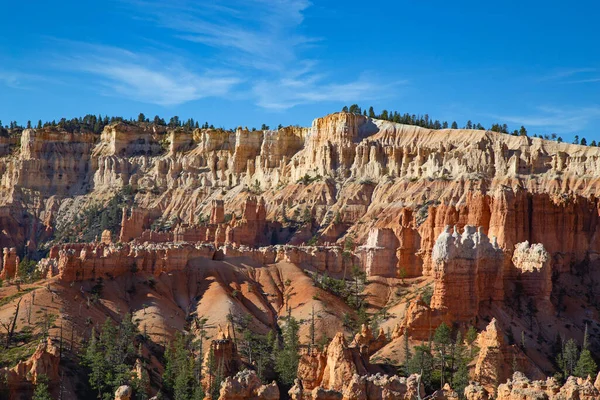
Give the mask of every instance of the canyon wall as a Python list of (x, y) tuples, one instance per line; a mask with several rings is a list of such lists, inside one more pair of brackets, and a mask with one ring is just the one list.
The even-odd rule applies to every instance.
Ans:
[[(331, 350), (301, 356), (308, 367), (300, 389), (355, 393), (412, 384), (367, 377), (372, 353), (392, 348), (404, 333), (413, 341), (427, 340), (442, 321), (463, 332), (470, 326), (497, 332), (481, 352), (479, 366), (493, 365), (482, 375), (474, 364), (472, 372), (487, 390), (510, 376), (498, 371), (513, 355), (530, 375), (555, 369), (549, 355), (554, 336), (544, 326), (554, 326), (559, 335), (582, 341), (585, 325), (599, 321), (595, 285), (600, 276), (600, 205), (597, 195), (600, 182), (600, 149), (539, 139), (477, 130), (433, 130), (383, 121), (348, 113), (338, 113), (315, 119), (309, 128), (289, 127), (273, 130), (173, 129), (152, 124), (120, 122), (108, 125), (101, 134), (69, 133), (58, 128), (26, 129), (18, 136), (0, 140), (0, 246), (4, 249), (0, 279), (16, 282), (20, 260), (35, 258), (42, 275), (61, 286), (103, 278), (126, 280), (141, 275), (177, 280), (199, 267), (244, 270), (244, 282), (226, 282), (234, 275), (218, 278), (228, 301), (236, 290), (246, 296), (234, 305), (243, 313), (253, 314), (257, 329), (271, 328), (293, 303), (298, 317), (306, 319), (313, 303), (337, 325), (344, 317), (357, 319), (357, 306), (349, 307), (347, 293), (319, 286), (319, 277), (353, 280), (358, 291), (361, 270), (367, 276), (361, 293), (354, 293), (354, 299), (364, 299), (368, 313), (390, 313), (381, 321), (386, 329), (398, 325), (398, 333), (386, 344), (381, 333), (365, 333), (347, 345), (345, 337), (334, 336)], [(56, 234), (83, 216), (102, 212), (125, 192), (132, 200), (121, 209), (119, 228), (92, 221), (98, 239), (88, 244), (77, 233), (67, 239)], [(252, 283), (264, 284), (273, 298), (246, 288)], [(228, 386), (234, 394), (239, 380), (253, 381), (253, 377), (231, 377)], [(515, 336), (533, 345), (520, 352), (514, 348)], [(249, 396), (262, 388), (252, 386)], [(591, 339), (594, 352), (600, 344)]]

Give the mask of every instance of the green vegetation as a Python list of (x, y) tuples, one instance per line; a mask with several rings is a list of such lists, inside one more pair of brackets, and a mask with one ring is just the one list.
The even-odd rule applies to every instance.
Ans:
[(278, 374), (279, 382), (287, 387), (291, 387), (296, 380), (299, 360), (299, 338), (298, 334), (299, 330), (299, 324), (293, 317), (289, 316), (283, 329), (283, 347), (275, 350), (275, 369)]
[(125, 186), (116, 194), (111, 199), (107, 204), (94, 204), (85, 209), (78, 215), (72, 219), (64, 222), (57, 226), (54, 237), (56, 242), (62, 243), (77, 242), (91, 242), (99, 238), (104, 230), (108, 230), (114, 235), (118, 235), (122, 218), (123, 208), (132, 206), (134, 203), (134, 193), (130, 186)]
[(48, 383), (48, 379), (45, 375), (37, 376), (37, 383), (33, 395), (32, 400), (53, 400), (49, 390)]
[[(202, 357), (200, 351), (198, 356), (195, 355), (196, 346), (201, 346), (202, 342), (202, 336), (198, 343), (192, 342), (190, 336), (185, 336), (178, 332), (171, 347), (167, 346), (165, 353), (165, 359), (166, 363), (163, 378), (164, 390), (177, 400), (200, 400), (204, 399), (205, 394), (202, 386), (200, 382), (202, 378)], [(212, 378), (211, 382), (218, 382)], [(218, 383), (220, 386), (220, 378)]]
[(305, 185), (308, 185), (314, 182), (318, 181), (322, 179), (322, 176), (318, 174), (314, 176), (311, 176), (307, 174), (304, 175), (304, 176), (299, 179), (298, 179), (297, 183)]
[(0, 307), (10, 303), (16, 299), (20, 298), (21, 297), (27, 293), (33, 290), (37, 289), (37, 287), (31, 287), (23, 289), (22, 290), (14, 294), (0, 299)]
[(41, 278), (39, 271), (36, 270), (37, 262), (28, 258), (29, 257), (25, 257), (19, 262), (18, 269), (18, 276), (23, 282), (28, 283), (36, 281)]
[(425, 304), (430, 305), (433, 294), (433, 288), (430, 286), (432, 285), (426, 285), (422, 290), (422, 299)]
[(94, 327), (83, 356), (83, 363), (89, 370), (89, 384), (97, 392), (98, 398), (108, 400), (112, 399), (115, 391), (119, 386), (126, 384), (137, 386), (130, 372), (133, 367), (138, 356), (135, 345), (136, 341), (140, 339), (137, 327), (132, 320), (131, 315), (127, 314), (117, 327), (108, 317), (98, 335)]
[(27, 343), (5, 349), (3, 348), (0, 352), (0, 367), (7, 367), (11, 368), (16, 365), (19, 361), (26, 360), (33, 355), (37, 347), (38, 342), (30, 339)]
[(588, 347), (589, 343), (588, 329), (586, 324), (583, 344), (580, 353), (576, 341), (571, 338), (562, 344), (560, 352), (556, 358), (556, 362), (562, 373), (562, 377), (566, 378), (571, 375), (583, 378), (585, 378), (589, 375), (594, 377), (598, 372), (598, 367), (592, 356)]
[(469, 383), (469, 373), (468, 364), (473, 358), (473, 352), (468, 352), (461, 332), (457, 331), (453, 340), (451, 328), (443, 322), (435, 331), (432, 341), (415, 347), (411, 355), (407, 338), (405, 338), (404, 346), (406, 355), (403, 372), (407, 374), (417, 373), (422, 374), (422, 381), (428, 392), (441, 388), (445, 383), (449, 383), (454, 390), (458, 393), (460, 398), (464, 400), (464, 389)]

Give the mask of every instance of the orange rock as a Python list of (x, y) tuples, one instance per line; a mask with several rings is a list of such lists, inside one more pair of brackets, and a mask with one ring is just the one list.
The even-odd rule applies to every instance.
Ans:
[(30, 389), (32, 385), (37, 384), (39, 377), (44, 376), (48, 379), (50, 386), (55, 386), (59, 378), (59, 363), (60, 359), (58, 347), (53, 344), (49, 337), (48, 340), (39, 344), (34, 353), (28, 360), (19, 362), (16, 366), (10, 369), (0, 370), (0, 375), (4, 375), (6, 384), (10, 393), (18, 393), (24, 390)]
[(262, 243), (266, 240), (265, 232), (266, 222), (266, 212), (264, 199), (257, 200), (255, 196), (249, 196), (246, 200), (242, 212), (242, 218), (236, 221), (232, 220), (226, 231), (226, 243), (234, 243), (240, 245), (256, 246)]
[(141, 236), (145, 229), (147, 229), (149, 225), (149, 218), (147, 213), (141, 209), (133, 208), (129, 210), (123, 208), (121, 227), (119, 238), (119, 242), (128, 242)]
[[(238, 353), (237, 348), (231, 335), (231, 327), (229, 323), (224, 331), (219, 325), (216, 339), (211, 341), (209, 350), (205, 353), (203, 366), (205, 370), (204, 375), (204, 387), (207, 388), (211, 386), (211, 381), (212, 377), (208, 369), (210, 365), (217, 365), (220, 369), (220, 373), (222, 377), (233, 377), (240, 369), (242, 363)], [(257, 378), (255, 374), (254, 377), (248, 377), (253, 379)], [(230, 381), (232, 385), (236, 380)]]
[(474, 374), (474, 379), (481, 383), (488, 393), (494, 393), (499, 383), (504, 381), (510, 377), (510, 372), (513, 368), (512, 365), (516, 364), (519, 369), (535, 379), (541, 379), (546, 376), (516, 346), (509, 346), (505, 344), (503, 335), (499, 324), (496, 319), (492, 319), (486, 329), (480, 333), (477, 339), (477, 345), (480, 349), (476, 360)]
[(360, 332), (356, 334), (354, 338), (349, 347), (357, 348), (365, 359), (369, 359), (370, 356), (385, 346), (389, 342), (382, 327), (380, 330), (377, 337), (375, 338), (369, 326), (365, 324), (362, 324)]
[(2, 270), (0, 273), (0, 279), (13, 279), (16, 275), (19, 262), (19, 258), (17, 255), (17, 248), (3, 248), (3, 259)]
[(362, 262), (363, 268), (368, 276), (398, 277), (397, 265), (398, 261), (396, 255), (396, 253), (399, 243), (392, 229), (383, 229), (375, 228), (370, 231), (366, 244), (357, 248)]
[(478, 314), (480, 302), (486, 301), (503, 300), (502, 282), (503, 264), (503, 253), (493, 237), (491, 241), (481, 230), (471, 226), (465, 226), (464, 231), (461, 236), (456, 227), (452, 233), (448, 226), (437, 240), (432, 252), (432, 260), (434, 264), (435, 283), (431, 306), (432, 310), (439, 310), (444, 312), (444, 319), (454, 322), (468, 322)]
[(358, 352), (349, 348), (342, 333), (338, 333), (332, 340), (327, 348), (327, 361), (323, 375), (323, 379), (320, 386), (326, 389), (339, 391), (343, 390), (344, 385), (349, 382), (354, 374), (367, 375), (367, 365)]
[(322, 352), (317, 349), (312, 349), (312, 351), (303, 351), (300, 356), (297, 375), (299, 380), (299, 385), (301, 385), (303, 390), (310, 391), (321, 384), (327, 360), (326, 352)]
[(211, 206), (210, 224), (219, 224), (223, 223), (225, 219), (224, 212), (224, 204), (223, 200), (213, 200), (211, 203), (212, 208)]

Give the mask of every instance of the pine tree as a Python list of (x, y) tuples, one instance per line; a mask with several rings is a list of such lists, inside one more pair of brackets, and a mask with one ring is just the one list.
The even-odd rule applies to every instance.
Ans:
[(594, 377), (598, 371), (597, 365), (593, 359), (590, 351), (588, 347), (589, 345), (588, 327), (586, 323), (585, 328), (582, 350), (580, 355), (576, 366), (574, 372), (575, 375), (582, 378), (586, 378), (588, 375)]
[(519, 130), (519, 135), (522, 136), (527, 136), (527, 131), (525, 127), (523, 126), (521, 126)]
[(451, 129), (458, 129), (458, 125), (456, 121), (453, 121), (451, 125)]
[(430, 346), (423, 343), (421, 345), (417, 346), (413, 349), (414, 353), (410, 361), (409, 366), (409, 373), (411, 374), (416, 373), (421, 375), (423, 384), (427, 389), (431, 389), (431, 382), (433, 367), (433, 359)]
[(96, 337), (96, 331), (93, 327), (90, 339), (84, 355), (84, 363), (91, 371), (89, 378), (90, 386), (98, 392), (98, 398), (102, 397), (103, 391), (105, 389), (104, 380), (104, 375), (105, 361), (102, 353), (102, 349), (98, 339)]
[(409, 374), (409, 367), (411, 360), (411, 355), (409, 343), (409, 339), (408, 332), (405, 331), (404, 338), (404, 348), (405, 356), (403, 368), (404, 368), (404, 373), (407, 377)]
[(462, 398), (464, 390), (469, 383), (469, 373), (468, 364), (469, 360), (468, 356), (461, 333), (458, 331), (454, 348), (454, 370), (452, 378), (452, 387), (459, 395)]
[(557, 363), (563, 372), (565, 378), (573, 374), (577, 365), (578, 360), (579, 356), (576, 342), (571, 338), (563, 345), (562, 351), (557, 358)]
[(33, 395), (32, 400), (53, 400), (49, 390), (48, 383), (48, 379), (45, 375), (41, 375), (37, 377), (37, 383)]
[(439, 366), (440, 372), (440, 389), (444, 386), (445, 381), (447, 372), (446, 367), (448, 356), (448, 348), (451, 342), (451, 333), (450, 329), (447, 324), (443, 322), (436, 330), (434, 334), (434, 344), (436, 357), (436, 362)]
[(137, 333), (137, 328), (131, 319), (131, 315), (127, 313), (119, 326), (115, 327), (109, 318), (104, 322), (98, 339), (94, 329), (84, 355), (84, 365), (90, 368), (89, 381), (92, 388), (97, 391), (99, 398), (110, 398), (118, 386), (128, 383), (131, 379), (130, 372), (136, 357), (135, 340)]
[(591, 353), (588, 349), (584, 348), (581, 352), (576, 366), (574, 370), (574, 375), (583, 378), (590, 376), (595, 377), (598, 371), (597, 365), (593, 359)]
[(275, 363), (275, 369), (278, 374), (281, 383), (287, 386), (292, 386), (297, 376), (298, 365), (299, 361), (299, 356), (298, 352), (299, 348), (299, 336), (298, 338), (299, 325), (295, 318), (288, 316), (283, 332), (283, 348), (277, 352)]

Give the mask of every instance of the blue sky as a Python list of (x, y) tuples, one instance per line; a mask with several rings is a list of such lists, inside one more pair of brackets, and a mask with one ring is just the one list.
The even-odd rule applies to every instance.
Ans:
[(174, 115), (226, 127), (289, 124), (309, 125), (312, 119), (353, 103), (417, 114), (427, 113), (435, 119), (457, 121), (461, 127), (469, 119), (489, 127), (493, 122), (507, 123), (512, 130), (524, 124), (531, 134), (556, 132), (567, 139), (576, 134), (598, 140), (600, 117), (600, 52), (598, 23), (600, 3), (584, 0), (569, 4), (564, 1), (379, 1), (371, 2), (318, 0), (215, 0), (210, 2), (178, 0), (3, 1), (0, 43), (0, 120), (35, 121), (102, 113), (135, 118), (139, 112), (168, 118)]

